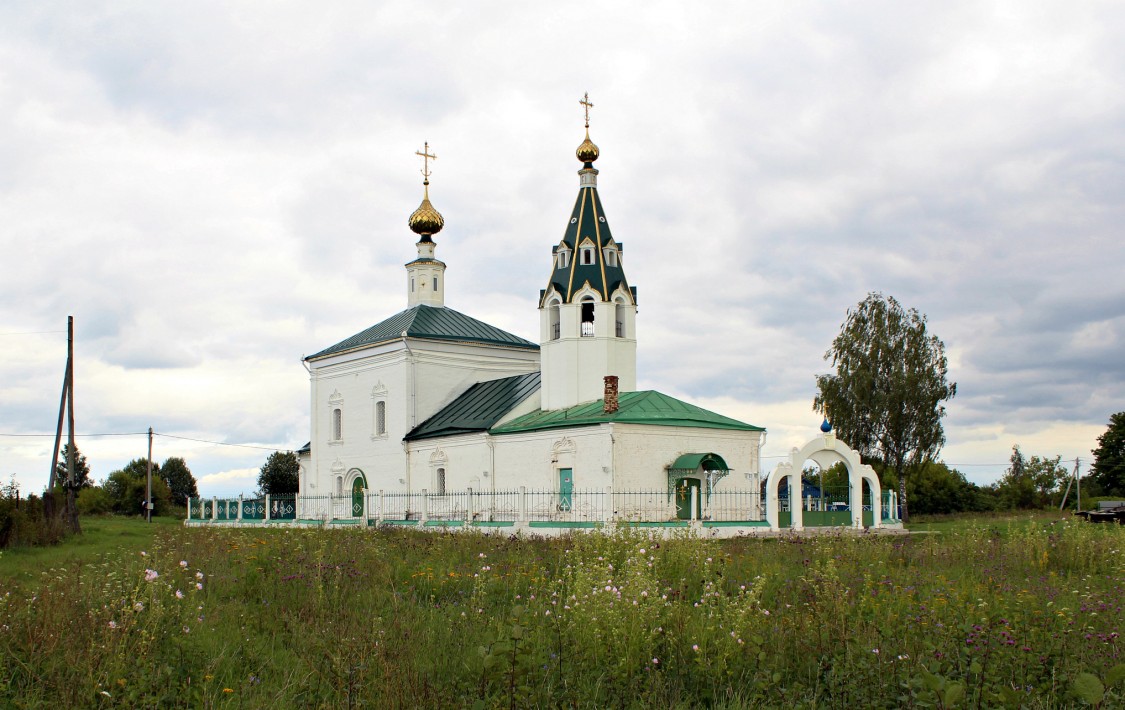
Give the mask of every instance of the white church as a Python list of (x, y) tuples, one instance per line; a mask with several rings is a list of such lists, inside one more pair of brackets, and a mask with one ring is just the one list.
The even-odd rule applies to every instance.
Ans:
[(546, 285), (539, 297), (539, 344), (533, 343), (445, 306), (445, 264), (436, 257), (436, 238), (445, 221), (429, 200), (429, 149), (423, 151), (424, 198), (407, 223), (416, 236), (417, 257), (405, 265), (406, 308), (353, 335), (305, 358), (311, 383), (311, 437), (299, 452), (301, 497), (343, 496), (364, 491), (437, 494), (468, 489), (483, 492), (525, 488), (554, 493), (564, 504), (580, 490), (661, 492), (678, 500), (677, 517), (699, 516), (682, 502), (704, 500), (715, 490), (758, 492), (760, 485), (760, 454), (766, 431), (653, 390), (636, 391), (637, 291), (626, 278), (623, 244), (614, 238), (597, 187), (599, 149), (589, 138), (589, 105), (586, 100), (586, 136), (575, 152), (580, 164), (578, 194), (561, 238), (543, 264)]

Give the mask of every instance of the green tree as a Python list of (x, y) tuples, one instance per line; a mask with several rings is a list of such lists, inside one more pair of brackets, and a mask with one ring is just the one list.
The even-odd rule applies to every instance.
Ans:
[[(147, 459), (134, 459), (122, 469), (110, 473), (102, 485), (112, 502), (114, 512), (121, 514), (143, 514), (142, 503), (146, 500), (147, 484)], [(170, 512), (171, 493), (166, 482), (161, 477), (159, 464), (152, 462), (152, 491), (153, 511), (155, 515), (163, 515)]]
[(277, 452), (271, 453), (260, 470), (258, 480), (259, 494), (286, 494), (298, 492), (298, 472), (299, 466), (296, 454), (291, 452)]
[(1094, 459), (1090, 476), (1100, 489), (1103, 495), (1112, 496), (1125, 495), (1125, 410), (1112, 415), (1107, 429), (1098, 439), (1098, 447), (1093, 451)]
[(1055, 494), (1059, 493), (1070, 473), (1061, 465), (1061, 455), (1052, 459), (1033, 456), (1029, 459), (1025, 458), (1018, 445), (1014, 445), (1010, 461), (1010, 465), (997, 486), (997, 492), (1002, 503), (1011, 508), (1026, 509), (1044, 508), (1051, 504)]
[(945, 413), (944, 402), (956, 395), (956, 384), (947, 381), (948, 367), (942, 340), (926, 331), (926, 317), (915, 309), (905, 310), (893, 297), (871, 292), (856, 308), (850, 309), (840, 332), (825, 355), (836, 369), (836, 373), (816, 376), (818, 392), (814, 400), (814, 409), (827, 417), (843, 440), (854, 448), (866, 459), (879, 459), (897, 475), (903, 520), (909, 520), (907, 482), (911, 473), (934, 459), (945, 441), (941, 420)]
[(199, 497), (197, 483), (184, 459), (179, 457), (169, 457), (159, 468), (161, 477), (169, 488), (172, 502), (179, 506), (186, 505), (189, 498)]
[(962, 473), (940, 462), (928, 462), (920, 467), (911, 477), (908, 483), (908, 495), (911, 499), (913, 512), (921, 514), (945, 514), (961, 512), (991, 510), (995, 504), (979, 486), (968, 481)]
[[(76, 446), (75, 451), (75, 480), (74, 489), (79, 490), (93, 486), (93, 481), (90, 477), (90, 469), (86, 458)], [(66, 487), (69, 477), (67, 459), (70, 444), (64, 444), (61, 451), (56, 467), (56, 480), (60, 486)]]

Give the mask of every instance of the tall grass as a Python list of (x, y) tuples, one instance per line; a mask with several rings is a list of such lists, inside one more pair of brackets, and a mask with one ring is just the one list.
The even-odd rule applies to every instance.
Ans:
[(543, 540), (392, 530), (159, 529), (149, 543), (50, 566), (0, 600), (0, 704), (90, 706), (265, 706), (692, 707), (1062, 707), (1099, 697), (1105, 706), (1123, 702), (1121, 630), (1125, 600), (1125, 528), (1070, 522), (1032, 522), (977, 523), (944, 533), (907, 539), (845, 535), (757, 540), (652, 539), (636, 531)]

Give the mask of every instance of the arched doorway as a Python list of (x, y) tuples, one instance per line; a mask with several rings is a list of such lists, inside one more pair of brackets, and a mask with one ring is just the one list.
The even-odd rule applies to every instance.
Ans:
[(358, 469), (353, 469), (349, 471), (349, 477), (352, 477), (351, 488), (351, 500), (350, 511), (351, 517), (362, 517), (364, 510), (364, 495), (367, 489), (367, 483), (364, 473)]

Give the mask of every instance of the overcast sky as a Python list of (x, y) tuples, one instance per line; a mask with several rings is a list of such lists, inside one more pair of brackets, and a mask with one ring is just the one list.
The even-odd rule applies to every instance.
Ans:
[[(65, 318), (76, 318), (76, 425), (82, 435), (142, 432), (292, 450), (309, 439), (309, 384), (300, 360), (406, 307), (404, 264), (416, 254), (405, 220), (421, 199), (418, 150), (428, 140), (437, 155), (430, 196), (447, 221), (436, 254), (447, 263), (447, 306), (537, 341), (537, 300), (576, 194), (583, 91), (590, 92), (601, 198), (639, 297), (637, 382), (769, 429), (766, 457), (780, 457), (815, 434), (814, 379), (848, 309), (878, 290), (927, 315), (930, 329), (945, 342), (958, 395), (949, 406), (943, 458), (979, 483), (998, 479), (1016, 442), (1028, 454), (1088, 458), (1111, 413), (1125, 409), (1125, 241), (1125, 6), (1115, 2), (629, 2), (89, 2), (61, 4), (33, 1), (0, 4), (0, 457), (0, 477), (15, 475), (25, 493), (44, 488), (52, 439), (9, 434), (53, 434), (66, 357)], [(250, 492), (267, 451), (156, 437), (153, 457), (184, 456), (207, 496)], [(145, 453), (145, 436), (80, 437), (96, 480)]]

